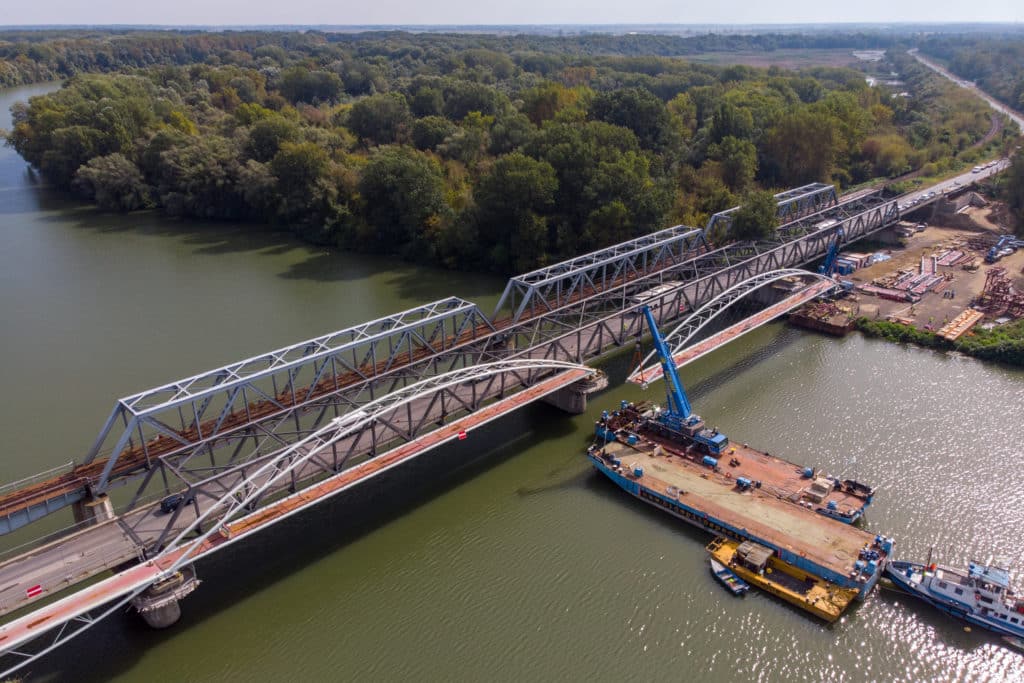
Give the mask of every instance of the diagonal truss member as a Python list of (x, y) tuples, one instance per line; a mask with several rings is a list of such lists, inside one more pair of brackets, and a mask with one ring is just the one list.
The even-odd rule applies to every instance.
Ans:
[[(268, 492), (280, 486), (292, 473), (317, 457), (336, 442), (362, 430), (380, 415), (439, 392), (504, 374), (513, 374), (528, 386), (544, 376), (575, 371), (583, 377), (595, 372), (591, 368), (573, 363), (539, 359), (519, 359), (502, 361), (459, 369), (423, 380), (366, 404), (362, 409), (341, 416), (277, 454), (248, 476), (225, 492), (218, 503), (209, 507), (174, 538), (163, 551), (143, 565), (126, 570), (123, 575), (139, 572), (140, 578), (81, 608), (75, 605), (86, 602), (73, 595), (46, 606), (0, 628), (0, 654), (15, 660), (0, 676), (8, 676), (79, 635), (108, 616), (126, 608), (130, 602), (154, 584), (167, 579), (187, 565), (223, 546), (212, 546), (208, 543), (215, 534), (221, 534), (224, 525), (252, 513), (250, 508)], [(310, 501), (303, 510), (325, 500), (325, 496)], [(60, 617), (45, 616), (48, 613), (60, 613)], [(105, 581), (114, 583), (121, 574)]]
[(492, 332), (494, 328), (474, 303), (451, 297), (346, 329), (341, 330), (171, 383), (119, 400), (83, 462), (87, 465), (97, 460), (110, 442), (109, 455), (93, 488), (99, 494), (107, 489), (113, 473), (133, 464), (147, 466), (167, 449), (190, 448), (265, 416), (249, 408), (256, 402), (269, 413), (291, 410), (337, 389), (342, 377), (365, 381), (388, 372), (401, 363), (445, 353), (452, 346)]
[[(800, 269), (778, 269), (765, 272), (742, 281), (724, 290), (687, 316), (684, 320), (663, 337), (673, 356), (680, 352), (709, 324), (731, 306), (765, 285), (787, 278), (796, 277), (809, 277), (839, 285), (831, 278), (824, 275)], [(656, 350), (651, 350), (631, 373), (631, 378), (644, 371), (656, 354)]]

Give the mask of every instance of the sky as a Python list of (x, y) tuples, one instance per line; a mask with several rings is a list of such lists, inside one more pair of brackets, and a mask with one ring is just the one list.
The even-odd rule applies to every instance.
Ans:
[(1024, 0), (861, 0), (841, 3), (827, 0), (649, 0), (514, 0), (502, 2), (467, 0), (178, 0), (158, 2), (154, 0), (36, 0), (32, 1), (0, 0), (0, 25), (53, 24), (243, 25), (314, 24), (350, 25), (371, 24), (647, 24), (651, 23), (710, 24), (877, 22), (1024, 22)]

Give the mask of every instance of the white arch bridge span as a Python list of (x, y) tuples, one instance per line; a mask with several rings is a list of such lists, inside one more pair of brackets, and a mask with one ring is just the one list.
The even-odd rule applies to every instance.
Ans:
[[(677, 367), (689, 363), (723, 345), (763, 325), (777, 317), (801, 305), (838, 287), (839, 283), (828, 276), (800, 269), (778, 269), (756, 275), (727, 288), (690, 314), (680, 323), (663, 337), (671, 351)], [(803, 285), (792, 291), (780, 301), (694, 345), (690, 343), (709, 325), (728, 309), (764, 286), (782, 280), (799, 281)], [(653, 349), (643, 359), (629, 376), (628, 381), (643, 385), (662, 377), (663, 371), (659, 364), (651, 364), (657, 352)]]

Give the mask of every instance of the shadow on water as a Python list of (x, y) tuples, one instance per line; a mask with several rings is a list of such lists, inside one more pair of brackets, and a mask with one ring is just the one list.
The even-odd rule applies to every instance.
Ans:
[(384, 284), (403, 298), (422, 298), (425, 289), (435, 292), (437, 298), (454, 295), (463, 298), (494, 296), (504, 281), (492, 274), (452, 271), (407, 262), (394, 257), (356, 253), (303, 242), (286, 230), (260, 223), (224, 222), (171, 218), (156, 210), (119, 214), (107, 213), (47, 190), (39, 196), (40, 209), (57, 209), (42, 220), (67, 225), (76, 229), (106, 235), (129, 234), (174, 239), (197, 255), (210, 256), (237, 254), (276, 257), (293, 254), (294, 261), (282, 265), (275, 275), (281, 279), (333, 283), (355, 282), (384, 273)]
[[(535, 444), (561, 438), (572, 430), (572, 419), (543, 405), (533, 404), (502, 420), (474, 430), (474, 446), (470, 459), (456, 441), (394, 469), (294, 517), (283, 520), (225, 552), (198, 563), (197, 572), (204, 585), (181, 603), (182, 619), (168, 630), (152, 630), (135, 614), (113, 615), (22, 673), (30, 680), (75, 680), (83, 683), (104, 681), (131, 670), (145, 653), (174, 637), (177, 632), (198, 625), (247, 598), (274, 586), (298, 571), (409, 514), (431, 500), (465, 484), (523, 451), (524, 438)], [(230, 653), (230, 643), (224, 643), (226, 653)], [(77, 664), (88, 660), (88, 669)]]

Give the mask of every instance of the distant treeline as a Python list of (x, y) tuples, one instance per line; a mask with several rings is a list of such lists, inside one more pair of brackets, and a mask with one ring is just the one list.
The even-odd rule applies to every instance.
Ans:
[[(742, 202), (752, 193), (824, 180), (844, 186), (929, 165), (935, 168), (974, 159), (971, 147), (990, 127), (987, 107), (897, 52), (890, 66), (902, 74), (911, 97), (868, 86), (857, 70), (820, 67), (796, 72), (740, 66), (716, 67), (648, 54), (687, 39), (655, 36), (494, 37), (478, 35), (239, 33), (138, 33), (125, 36), (77, 35), (0, 44), (0, 58), (56, 76), (74, 74), (62, 89), (16, 109), (9, 142), (57, 186), (81, 193), (110, 211), (158, 208), (173, 216), (269, 222), (286, 226), (308, 240), (466, 269), (520, 271), (673, 224), (703, 225), (711, 213)], [(728, 36), (753, 46), (758, 36)], [(619, 42), (625, 55), (603, 55)]]
[[(709, 34), (696, 36), (587, 34), (563, 37), (536, 35), (492, 36), (470, 34), (408, 33), (392, 31), (349, 33), (232, 31), (216, 32), (194, 31), (123, 31), (94, 29), (63, 31), (0, 31), (0, 87), (69, 77), (83, 72), (104, 72), (158, 65), (184, 65), (196, 63), (237, 63), (235, 52), (253, 53), (257, 48), (272, 45), (316, 59), (341, 50), (332, 50), (331, 45), (343, 46), (346, 53), (363, 58), (381, 57), (391, 59), (409, 56), (418, 60), (430, 53), (457, 53), (479, 47), (513, 56), (528, 53), (551, 56), (683, 56), (706, 52), (735, 51), (765, 51), (800, 48), (840, 48), (847, 49), (884, 48), (898, 44), (899, 38), (889, 34), (824, 32), (760, 34)], [(547, 62), (547, 70), (562, 68), (561, 59)], [(545, 60), (534, 63), (535, 70), (544, 74)]]

